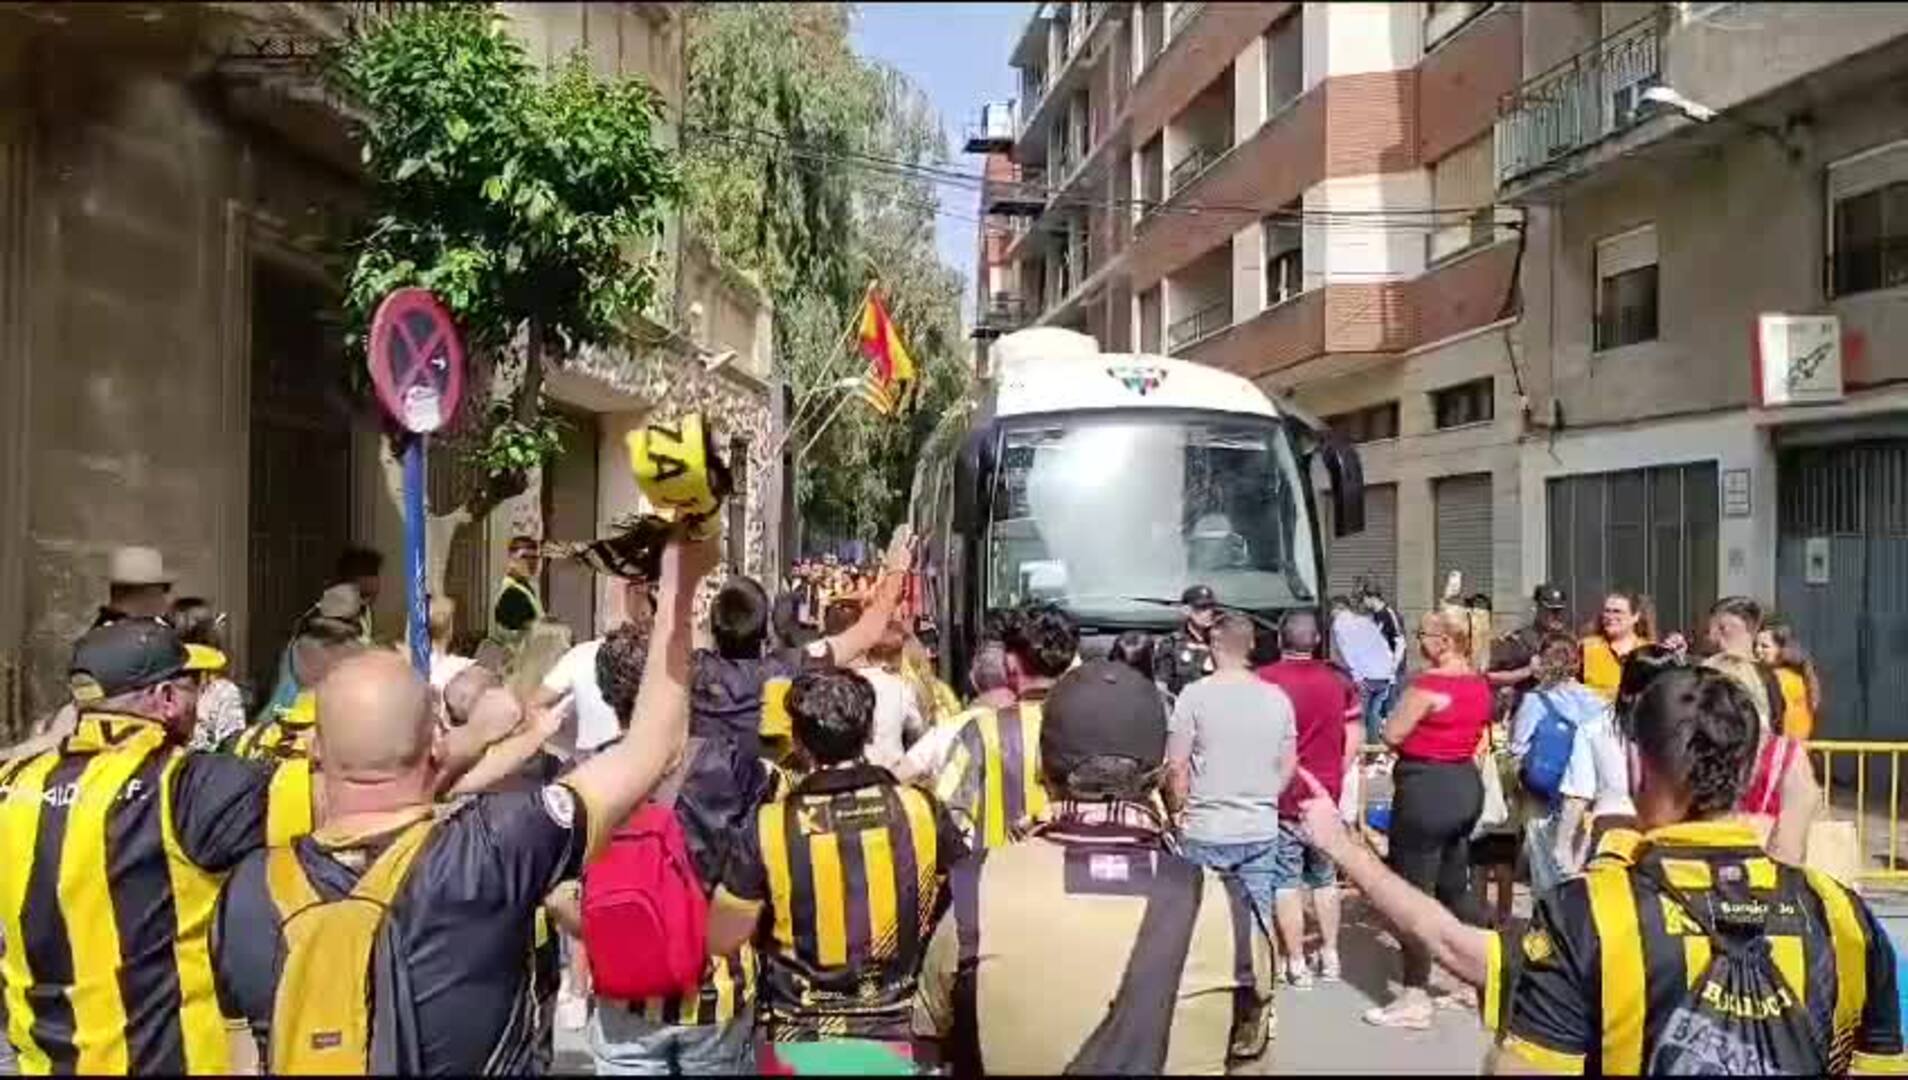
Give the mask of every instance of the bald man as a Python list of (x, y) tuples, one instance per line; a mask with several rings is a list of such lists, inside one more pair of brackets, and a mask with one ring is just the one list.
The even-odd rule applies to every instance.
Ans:
[[(298, 868), (322, 900), (340, 898), (407, 827), (435, 815), (435, 824), (394, 897), (371, 969), (373, 1073), (517, 1074), (532, 1070), (537, 1054), (536, 1012), (527, 1007), (534, 912), (555, 883), (577, 875), (609, 834), (656, 785), (680, 753), (687, 733), (690, 620), (697, 583), (715, 564), (719, 547), (708, 541), (671, 543), (665, 552), (656, 624), (639, 691), (625, 735), (555, 782), (527, 790), (476, 795), (444, 810), (433, 804), (446, 779), (483, 751), (492, 731), (473, 738), (449, 723), (440, 726), (428, 688), (396, 655), (364, 654), (339, 665), (319, 688), (315, 755), (323, 797), (318, 831), (293, 846)], [(240, 864), (221, 895), (215, 923), (215, 961), (225, 1007), (248, 1019), (262, 1046), (267, 1046), (283, 959), (283, 931), (267, 882), (267, 859), (262, 853)], [(286, 988), (287, 994), (350, 992), (345, 987)]]

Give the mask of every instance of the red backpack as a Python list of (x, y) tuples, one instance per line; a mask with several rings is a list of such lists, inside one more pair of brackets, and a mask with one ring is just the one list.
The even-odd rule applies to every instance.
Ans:
[(690, 739), (681, 765), (609, 840), (605, 851), (584, 870), (581, 905), (583, 939), (596, 995), (624, 1002), (694, 993), (705, 967), (709, 901), (694, 865), (674, 805), (676, 794), (702, 740)]

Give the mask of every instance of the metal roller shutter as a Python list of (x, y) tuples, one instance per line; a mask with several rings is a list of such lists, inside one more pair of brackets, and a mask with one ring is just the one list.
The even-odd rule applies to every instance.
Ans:
[[(1396, 484), (1369, 485), (1365, 489), (1365, 527), (1360, 533), (1343, 537), (1331, 536), (1328, 521), (1325, 528), (1328, 545), (1328, 594), (1348, 594), (1362, 582), (1368, 581), (1377, 585), (1387, 597), (1396, 600), (1397, 533)], [(1321, 499), (1320, 506), (1328, 508), (1329, 502)]]
[(1440, 591), (1450, 570), (1460, 570), (1463, 580), (1462, 589), (1465, 596), (1481, 592), (1489, 596), (1493, 590), (1492, 559), (1492, 486), (1490, 473), (1445, 478), (1435, 481), (1433, 487), (1435, 540), (1434, 587)]

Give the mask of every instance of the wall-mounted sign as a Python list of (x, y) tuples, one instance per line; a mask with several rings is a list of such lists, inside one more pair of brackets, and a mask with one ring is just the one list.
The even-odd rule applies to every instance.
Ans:
[(1726, 469), (1721, 474), (1722, 497), (1722, 515), (1728, 518), (1749, 517), (1752, 510), (1751, 469)]
[(1758, 317), (1754, 354), (1757, 387), (1760, 404), (1771, 407), (1814, 404), (1840, 401), (1844, 394), (1840, 317), (1832, 315), (1788, 315), (1764, 313)]
[(1829, 585), (1831, 575), (1830, 544), (1828, 537), (1810, 537), (1805, 540), (1803, 558), (1803, 574), (1805, 585)]

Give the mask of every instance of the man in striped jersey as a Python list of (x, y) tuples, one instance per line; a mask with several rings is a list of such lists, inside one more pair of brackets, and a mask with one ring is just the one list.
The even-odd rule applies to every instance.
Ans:
[(764, 1073), (803, 1070), (845, 1071), (872, 1057), (896, 1067), (908, 1053), (910, 1009), (919, 962), (941, 905), (941, 877), (966, 850), (951, 820), (928, 792), (901, 785), (884, 769), (866, 763), (864, 753), (875, 707), (874, 690), (853, 671), (831, 668), (807, 671), (795, 679), (786, 699), (795, 739), (815, 768), (783, 798), (762, 808), (734, 844), (711, 907), (710, 951), (722, 956), (753, 936), (765, 962), (759, 991), (762, 1025), (768, 1044), (759, 1063)]
[(310, 802), (284, 798), (268, 766), (223, 755), (189, 752), (184, 748), (196, 717), (197, 674), (223, 658), (186, 648), (169, 626), (156, 619), (128, 618), (92, 630), (77, 643), (70, 670), (79, 713), (75, 732), (54, 749), (9, 763), (0, 772), (0, 844), (10, 855), (0, 862), (0, 924), (8, 1031), (23, 1073), (216, 1073), (228, 1071), (227, 1032), (214, 991), (206, 937), (220, 881), (226, 871), (266, 843), (268, 821), (276, 818), (282, 832), (310, 830)]
[(1003, 845), (1044, 813), (1048, 804), (1039, 769), (1041, 707), (1048, 691), (1077, 661), (1078, 627), (1066, 612), (1048, 604), (1021, 611), (1004, 629), (1009, 677), (1018, 701), (1003, 709), (978, 709), (971, 712), (952, 741), (952, 748), (936, 785), (936, 793), (967, 832), (973, 847), (990, 848)]

